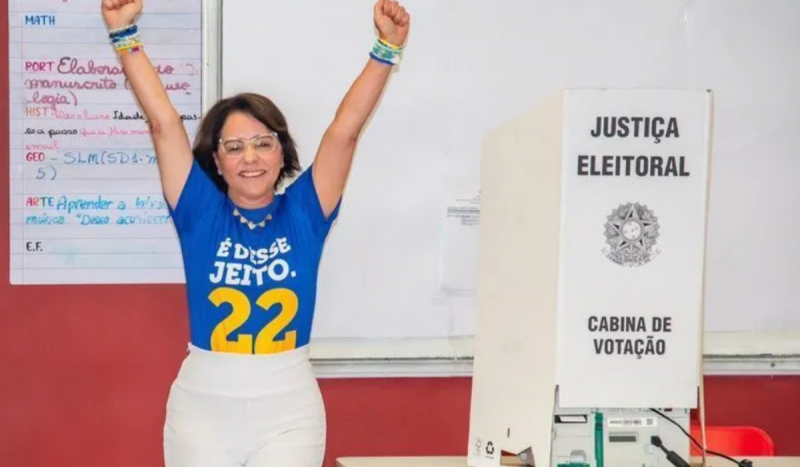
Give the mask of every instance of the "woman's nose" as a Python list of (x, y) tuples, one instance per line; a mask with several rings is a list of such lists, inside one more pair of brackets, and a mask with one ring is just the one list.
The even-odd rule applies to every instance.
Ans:
[(244, 155), (244, 159), (249, 162), (253, 162), (257, 159), (257, 155), (255, 150), (251, 144), (247, 144), (244, 150), (245, 151)]

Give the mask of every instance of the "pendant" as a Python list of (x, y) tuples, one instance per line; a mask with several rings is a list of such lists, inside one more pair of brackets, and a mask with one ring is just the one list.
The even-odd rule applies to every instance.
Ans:
[(271, 213), (267, 215), (265, 219), (258, 223), (255, 223), (245, 218), (238, 210), (238, 208), (234, 208), (233, 213), (234, 217), (239, 217), (242, 224), (246, 224), (252, 231), (257, 227), (265, 228), (267, 222), (271, 221), (273, 217)]

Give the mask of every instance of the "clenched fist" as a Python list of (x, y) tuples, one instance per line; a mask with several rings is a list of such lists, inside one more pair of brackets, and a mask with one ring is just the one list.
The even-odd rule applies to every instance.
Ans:
[(374, 7), (374, 21), (381, 38), (390, 43), (397, 46), (402, 46), (406, 39), (409, 31), (410, 21), (410, 16), (402, 6), (395, 0), (378, 0)]
[(128, 26), (134, 23), (136, 17), (142, 10), (142, 0), (102, 0), (102, 13), (105, 21), (110, 29), (115, 29)]

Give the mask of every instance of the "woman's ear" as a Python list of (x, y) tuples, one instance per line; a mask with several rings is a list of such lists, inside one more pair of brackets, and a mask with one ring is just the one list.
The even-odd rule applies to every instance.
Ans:
[(216, 152), (213, 153), (213, 157), (216, 167), (217, 167), (217, 171), (219, 175), (222, 175), (222, 172), (220, 166), (219, 160)]

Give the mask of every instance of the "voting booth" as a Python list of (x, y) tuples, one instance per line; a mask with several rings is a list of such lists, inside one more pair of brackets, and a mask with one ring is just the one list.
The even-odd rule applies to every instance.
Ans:
[(483, 140), (481, 168), (481, 218), (479, 247), (478, 310), (469, 437), (469, 466), (499, 466), (502, 451), (518, 455), (525, 463), (538, 466), (613, 467), (619, 465), (668, 466), (667, 451), (689, 460), (689, 438), (677, 427), (689, 428), (689, 410), (698, 407), (702, 376), (702, 339), (705, 241), (711, 145), (712, 92), (700, 89), (567, 89), (494, 129)]

